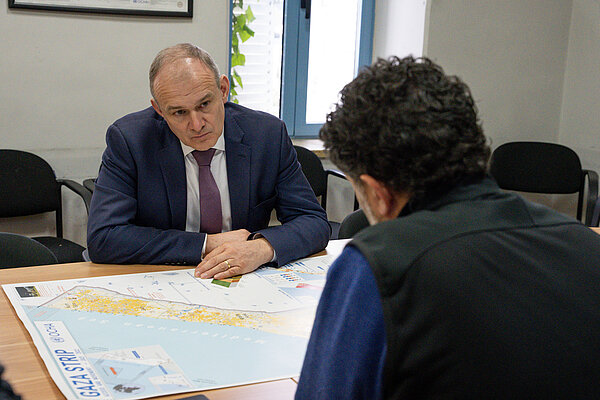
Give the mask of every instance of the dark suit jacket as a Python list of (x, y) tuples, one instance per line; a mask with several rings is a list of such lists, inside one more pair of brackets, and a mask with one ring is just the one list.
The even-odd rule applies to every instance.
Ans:
[[(202, 233), (185, 232), (187, 199), (186, 176), (183, 152), (178, 138), (172, 133), (165, 120), (150, 108), (123, 117), (109, 127), (106, 136), (107, 147), (104, 153), (92, 200), (88, 222), (88, 249), (91, 260), (98, 263), (195, 264), (201, 262), (201, 252), (206, 235)], [(283, 122), (268, 114), (251, 110), (232, 103), (226, 103), (224, 130), (228, 181), (231, 205), (233, 230), (242, 228), (262, 234), (276, 250), (278, 265), (306, 256), (325, 248), (330, 231), (325, 212), (319, 204), (302, 171)], [(267, 228), (271, 213), (274, 208), (282, 225)]]

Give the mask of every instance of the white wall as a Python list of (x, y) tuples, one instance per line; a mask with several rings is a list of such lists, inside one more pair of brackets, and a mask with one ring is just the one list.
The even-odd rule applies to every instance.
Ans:
[(393, 55), (400, 57), (411, 55), (418, 57), (423, 54), (425, 20), (427, 4), (427, 0), (376, 0), (373, 46), (374, 50), (374, 61), (377, 57), (386, 58)]
[[(9, 9), (5, 4), (0, 10), (0, 147), (31, 151), (45, 158), (55, 170), (58, 177), (66, 177), (78, 180), (96, 175), (104, 145), (104, 135), (109, 124), (124, 114), (149, 106), (148, 71), (152, 59), (160, 49), (179, 42), (193, 42), (211, 53), (222, 70), (227, 70), (229, 42), (229, 0), (194, 0), (194, 18), (171, 18), (122, 16)], [(65, 237), (85, 245), (85, 226), (87, 219), (83, 205), (75, 196), (65, 195)], [(47, 222), (47, 229), (42, 229), (21, 219), (0, 220), (0, 230), (36, 235), (53, 231), (53, 215), (48, 215), (35, 222)]]

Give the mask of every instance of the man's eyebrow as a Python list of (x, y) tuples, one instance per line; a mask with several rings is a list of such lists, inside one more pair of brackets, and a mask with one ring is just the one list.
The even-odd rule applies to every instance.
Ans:
[(211, 100), (213, 97), (213, 93), (211, 92), (209, 92), (203, 96), (196, 104), (196, 106), (201, 104), (207, 101), (207, 100)]
[(165, 111), (170, 113), (171, 112), (181, 109), (182, 109), (186, 108), (182, 106), (169, 106), (167, 107), (166, 107)]

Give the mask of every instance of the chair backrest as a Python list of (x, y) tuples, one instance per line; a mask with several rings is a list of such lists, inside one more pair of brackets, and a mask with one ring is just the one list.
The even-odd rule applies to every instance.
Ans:
[(26, 216), (48, 212), (56, 211), (57, 231), (62, 237), (62, 208), (60, 186), (50, 165), (39, 156), (25, 151), (0, 149), (0, 217), (7, 217)]
[(582, 168), (578, 155), (568, 147), (559, 144), (539, 142), (509, 142), (498, 147), (492, 154), (490, 168), (490, 172), (502, 189), (539, 193), (576, 193), (583, 189)]
[(346, 216), (341, 223), (338, 235), (338, 239), (348, 239), (353, 237), (357, 233), (368, 226), (370, 225), (362, 209), (359, 209), (351, 213)]
[[(593, 207), (598, 193), (598, 176), (595, 171), (583, 169), (579, 157), (572, 149), (560, 144), (540, 142), (509, 142), (498, 147), (492, 154), (490, 164), (490, 173), (495, 179), (500, 187), (504, 189), (526, 192), (553, 194), (567, 194), (578, 193), (577, 218), (587, 225), (591, 223)], [(583, 215), (584, 197), (586, 201), (585, 219)], [(586, 192), (586, 178), (588, 183)]]
[(315, 153), (301, 146), (295, 146), (294, 147), (303, 172), (317, 197), (321, 196), (326, 193), (327, 183), (327, 179), (326, 172), (320, 159)]
[(26, 216), (45, 212), (54, 211), (60, 208), (60, 186), (57, 182), (54, 172), (48, 163), (37, 155), (23, 151), (1, 149), (0, 154), (0, 217)]
[(28, 237), (11, 233), (0, 232), (0, 268), (7, 268), (29, 266), (54, 264), (58, 263), (56, 256), (46, 247), (40, 243)]

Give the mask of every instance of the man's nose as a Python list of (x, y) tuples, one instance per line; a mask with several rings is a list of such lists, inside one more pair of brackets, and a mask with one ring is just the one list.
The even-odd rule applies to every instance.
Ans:
[(194, 111), (195, 112), (191, 112), (191, 128), (195, 131), (201, 131), (204, 125), (205, 124), (204, 119), (202, 114)]

